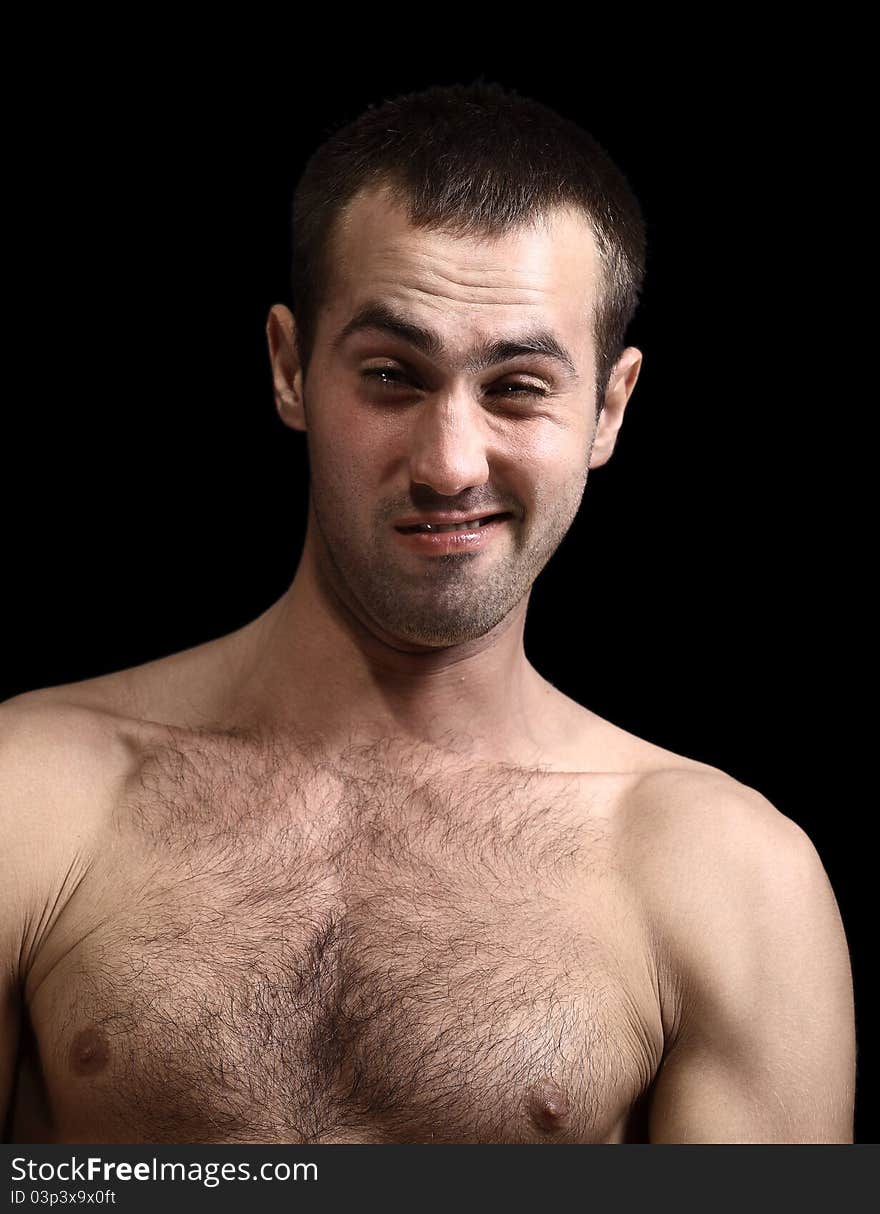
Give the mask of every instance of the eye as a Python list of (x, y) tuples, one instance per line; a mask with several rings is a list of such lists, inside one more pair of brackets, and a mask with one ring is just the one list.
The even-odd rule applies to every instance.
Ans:
[(395, 368), (382, 367), (369, 369), (362, 372), (364, 380), (372, 381), (373, 385), (380, 387), (398, 386), (403, 383), (409, 382), (401, 371)]
[[(410, 379), (398, 368), (383, 367), (368, 369), (362, 372), (363, 379), (380, 388), (391, 388), (415, 384), (414, 380)], [(489, 394), (509, 399), (513, 397), (525, 398), (530, 396), (543, 397), (547, 395), (547, 390), (538, 385), (524, 382), (508, 382), (488, 388)]]
[(542, 397), (547, 395), (547, 391), (537, 385), (526, 383), (501, 384), (500, 390), (502, 395), (507, 396), (517, 395), (518, 396), (537, 396)]

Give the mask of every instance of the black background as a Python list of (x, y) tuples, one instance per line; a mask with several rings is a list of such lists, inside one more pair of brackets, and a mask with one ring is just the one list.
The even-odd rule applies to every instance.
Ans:
[(646, 213), (649, 249), (645, 294), (628, 340), (644, 352), (643, 369), (610, 464), (591, 473), (580, 516), (533, 591), (525, 641), (530, 659), (557, 687), (637, 736), (723, 769), (758, 790), (811, 834), (837, 894), (854, 959), (860, 1048), (858, 1141), (878, 1141), (867, 1079), (875, 1064), (869, 961), (873, 791), (864, 775), (874, 744), (862, 732), (871, 704), (864, 617), (865, 505), (859, 501), (871, 374), (864, 333), (859, 108), (827, 73), (840, 54), (821, 40), (723, 47), (723, 36), (708, 37), (699, 56), (669, 49), (635, 59), (625, 35), (560, 63), (556, 49), (525, 36), (519, 54), (486, 49), (446, 55), (392, 54), (383, 39), (347, 44), (345, 66), (330, 42), (294, 45), (268, 33), (254, 58), (161, 40), (139, 61), (131, 35), (110, 55), (65, 59), (56, 46), (50, 67), (36, 54), (14, 118), (8, 157), (14, 183), (8, 242), (21, 268), (12, 281), (4, 488), (6, 645), (2, 695), (98, 675), (195, 645), (246, 623), (284, 592), (294, 573), (302, 539), (307, 488), (304, 437), (284, 428), (274, 411), (264, 329), (269, 306), (290, 300), (288, 215), (291, 192), (307, 155), (335, 124), (400, 91), (483, 76), (546, 102), (592, 131), (626, 173)]

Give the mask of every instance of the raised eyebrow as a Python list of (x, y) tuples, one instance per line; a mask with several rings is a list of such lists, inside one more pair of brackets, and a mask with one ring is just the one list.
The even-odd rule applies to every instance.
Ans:
[[(332, 348), (337, 349), (354, 333), (371, 330), (389, 333), (412, 345), (427, 357), (437, 360), (443, 355), (443, 343), (437, 333), (413, 321), (382, 303), (368, 303), (359, 309), (333, 339)], [(539, 355), (560, 363), (574, 380), (578, 378), (574, 362), (568, 351), (548, 329), (538, 329), (517, 337), (490, 340), (472, 350), (465, 359), (465, 371), (470, 374), (477, 374), (494, 365), (525, 355)]]

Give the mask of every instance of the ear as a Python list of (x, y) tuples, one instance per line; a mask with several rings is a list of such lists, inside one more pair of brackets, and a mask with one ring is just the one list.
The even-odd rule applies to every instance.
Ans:
[(273, 380), (276, 407), (283, 422), (292, 429), (307, 430), (303, 399), (302, 373), (296, 338), (296, 322), (290, 310), (285, 305), (277, 304), (270, 309), (266, 329)]
[(606, 463), (612, 454), (623, 419), (625, 408), (635, 386), (642, 363), (642, 353), (636, 347), (627, 347), (616, 362), (609, 381), (593, 444), (589, 467), (593, 469)]

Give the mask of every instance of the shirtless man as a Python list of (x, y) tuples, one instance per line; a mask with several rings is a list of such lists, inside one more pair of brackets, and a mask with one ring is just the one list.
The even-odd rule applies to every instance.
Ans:
[[(103, 1142), (416, 1143), (851, 1143), (856, 1058), (849, 953), (833, 893), (810, 838), (760, 794), (721, 771), (635, 738), (558, 692), (525, 658), (522, 635), (531, 585), (571, 525), (591, 470), (609, 460), (643, 357), (619, 341), (606, 377), (599, 318), (622, 271), (621, 248), (639, 251), (638, 211), (613, 167), (547, 110), (482, 85), (364, 115), (335, 170), (351, 196), (336, 199), (329, 261), (311, 332), (307, 301), (270, 309), (267, 330), (277, 407), (285, 424), (307, 434), (311, 494), (303, 553), (290, 590), (245, 628), (204, 645), (116, 674), (20, 695), (0, 706), (2, 1028), (0, 1084), (11, 1141)], [(487, 109), (497, 163), (480, 163), (483, 204), (519, 198), (520, 218), (502, 230), (414, 221), (401, 181), (456, 181), (484, 124), (466, 98)], [(497, 521), (453, 533), (412, 527), (491, 516)], [(475, 210), (477, 192), (449, 188), (446, 205)], [(595, 188), (597, 219), (578, 201)], [(441, 103), (451, 119), (428, 129)]]

